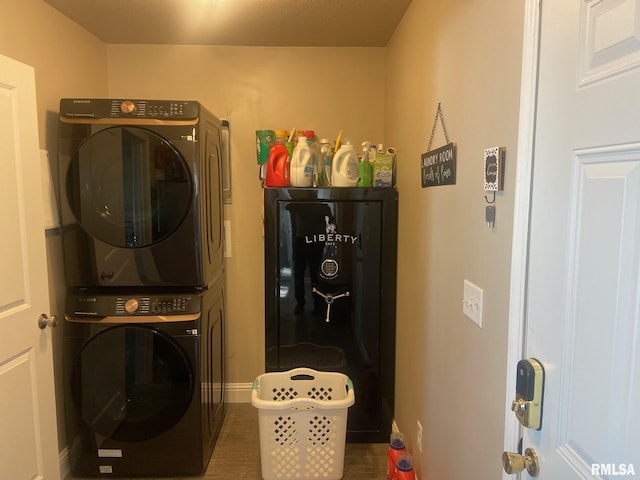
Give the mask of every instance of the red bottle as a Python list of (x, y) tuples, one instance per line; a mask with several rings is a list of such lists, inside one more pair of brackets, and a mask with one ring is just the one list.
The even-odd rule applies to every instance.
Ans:
[(413, 469), (413, 462), (412, 457), (410, 453), (405, 453), (400, 455), (397, 461), (396, 466), (396, 471), (393, 480), (415, 480), (415, 473)]
[(407, 453), (403, 434), (399, 432), (395, 432), (391, 434), (389, 447), (388, 454), (388, 465), (387, 480), (391, 480), (395, 478), (394, 476), (396, 471), (396, 464), (398, 460), (401, 455)]
[(272, 146), (269, 152), (267, 164), (267, 169), (265, 181), (266, 186), (271, 187), (286, 187), (290, 186), (290, 156), (285, 144), (279, 143)]

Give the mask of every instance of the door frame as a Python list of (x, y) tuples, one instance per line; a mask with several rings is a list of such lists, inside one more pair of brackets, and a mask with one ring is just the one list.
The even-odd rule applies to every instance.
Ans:
[[(515, 366), (523, 357), (526, 338), (527, 276), (529, 236), (532, 171), (533, 163), (537, 101), (539, 51), (540, 45), (540, 21), (542, 0), (525, 0), (522, 71), (521, 83), (518, 142), (517, 153), (511, 264), (507, 353), (504, 446), (505, 451), (517, 451), (521, 433), (520, 424), (511, 410), (510, 406), (515, 394), (516, 381)], [(503, 472), (503, 480), (512, 480), (514, 477)]]

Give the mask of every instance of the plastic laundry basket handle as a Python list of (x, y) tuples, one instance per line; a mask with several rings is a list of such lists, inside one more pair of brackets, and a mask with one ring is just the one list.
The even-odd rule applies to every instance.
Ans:
[(301, 373), (302, 374), (297, 374), (290, 377), (291, 380), (295, 381), (299, 381), (303, 380), (310, 381), (315, 380), (315, 376)]
[[(346, 408), (352, 405), (355, 401), (355, 396), (352, 380), (347, 376), (337, 372), (320, 372), (309, 368), (301, 367), (285, 372), (278, 373), (274, 372), (261, 375), (255, 379), (252, 386), (251, 399), (251, 404), (256, 407), (262, 410), (282, 410), (302, 408)], [(323, 375), (340, 375), (345, 381), (345, 388), (347, 393), (347, 397), (343, 399), (333, 399), (327, 402), (309, 398), (295, 398), (277, 401), (260, 398), (261, 383), (261, 379), (267, 375), (275, 376), (280, 375), (292, 381), (312, 381), (323, 376)]]

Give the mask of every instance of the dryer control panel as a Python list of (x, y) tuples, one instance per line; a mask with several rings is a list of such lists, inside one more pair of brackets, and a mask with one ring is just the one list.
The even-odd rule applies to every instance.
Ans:
[(88, 295), (78, 294), (68, 296), (66, 302), (66, 314), (72, 316), (96, 317), (142, 315), (173, 315), (196, 314), (201, 312), (201, 296), (197, 294), (168, 294), (147, 296), (143, 294), (137, 295)]
[(175, 100), (151, 100), (129, 99), (80, 99), (62, 98), (60, 102), (60, 116), (71, 118), (129, 118), (175, 120), (196, 120), (199, 115), (199, 103), (195, 101)]

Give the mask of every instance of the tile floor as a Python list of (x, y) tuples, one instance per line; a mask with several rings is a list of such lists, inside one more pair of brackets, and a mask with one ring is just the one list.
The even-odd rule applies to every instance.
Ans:
[[(258, 423), (258, 410), (249, 404), (227, 404), (225, 419), (219, 438), (206, 471), (203, 475), (183, 477), (163, 477), (163, 480), (261, 480), (260, 453), (260, 445)], [(348, 443), (345, 450), (344, 471), (343, 480), (367, 480), (384, 479), (386, 475), (386, 464), (387, 444), (354, 444)], [(84, 480), (83, 478), (71, 476), (69, 480)]]

